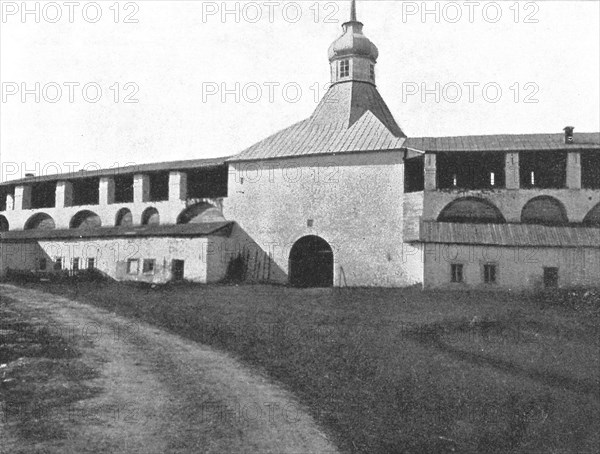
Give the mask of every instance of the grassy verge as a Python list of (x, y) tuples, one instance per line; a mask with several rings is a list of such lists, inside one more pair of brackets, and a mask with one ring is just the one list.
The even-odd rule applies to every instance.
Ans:
[(71, 404), (95, 395), (100, 391), (87, 385), (85, 381), (96, 377), (96, 371), (80, 361), (80, 355), (73, 340), (59, 335), (59, 329), (49, 329), (48, 320), (43, 319), (41, 314), (34, 314), (27, 311), (8, 298), (1, 297), (0, 305), (0, 452), (15, 453), (36, 452), (41, 443), (46, 448), (61, 446), (62, 441), (68, 438), (68, 432), (74, 423)]
[(599, 452), (600, 440), (596, 429), (600, 423), (600, 371), (599, 316), (597, 306), (571, 307), (552, 304), (544, 296), (535, 298), (474, 292), (456, 293), (424, 293), (416, 289), (350, 289), (304, 290), (263, 286), (204, 286), (187, 285), (154, 289), (117, 283), (68, 285), (57, 283), (39, 287), (129, 316), (135, 317), (195, 340), (230, 352), (279, 381), (296, 394), (344, 451), (389, 453), (412, 452), (505, 452), (524, 453), (547, 452)]

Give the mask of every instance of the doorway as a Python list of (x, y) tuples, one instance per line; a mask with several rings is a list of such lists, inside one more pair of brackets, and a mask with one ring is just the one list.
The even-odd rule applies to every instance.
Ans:
[(333, 286), (334, 274), (334, 258), (332, 248), (326, 241), (319, 237), (315, 236), (306, 236), (297, 241), (291, 249), (289, 261), (289, 276), (290, 284), (297, 287), (329, 287)]
[(184, 261), (182, 260), (173, 260), (172, 263), (172, 280), (177, 282), (178, 281), (182, 281), (184, 278)]

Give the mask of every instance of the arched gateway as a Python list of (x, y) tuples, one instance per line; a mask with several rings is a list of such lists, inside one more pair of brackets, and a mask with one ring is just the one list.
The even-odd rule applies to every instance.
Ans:
[(329, 287), (333, 286), (333, 277), (334, 261), (332, 249), (328, 243), (320, 237), (314, 236), (307, 236), (298, 240), (293, 246), (290, 253), (289, 264), (289, 276), (290, 284), (297, 287)]

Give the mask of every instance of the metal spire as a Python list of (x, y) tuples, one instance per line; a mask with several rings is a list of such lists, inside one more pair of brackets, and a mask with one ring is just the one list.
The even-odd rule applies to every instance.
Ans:
[(350, 20), (351, 22), (355, 22), (357, 21), (356, 12), (356, 2), (355, 0), (351, 0), (351, 15)]

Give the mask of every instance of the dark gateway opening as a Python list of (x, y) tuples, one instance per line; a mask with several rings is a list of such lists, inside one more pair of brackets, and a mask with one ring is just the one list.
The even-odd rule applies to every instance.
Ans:
[(289, 271), (290, 285), (297, 287), (329, 287), (333, 286), (333, 264), (334, 266), (333, 252), (329, 244), (321, 238), (314, 236), (307, 236), (297, 241), (292, 248), (290, 255)]

